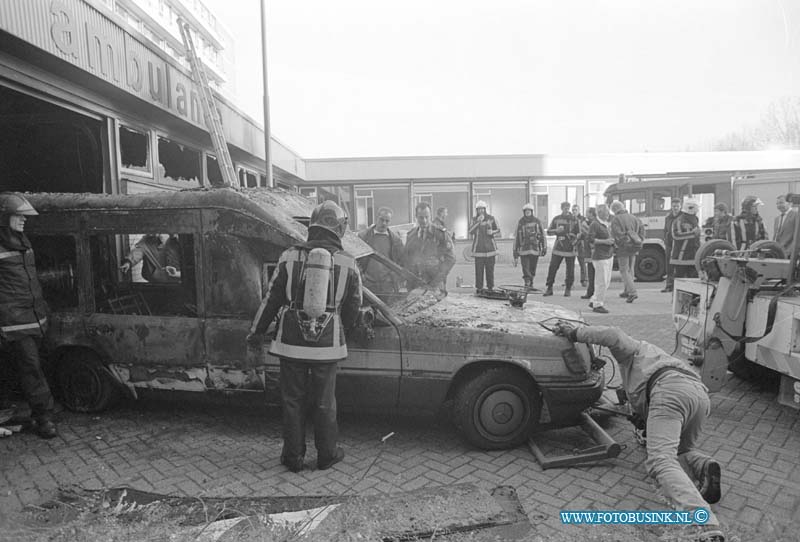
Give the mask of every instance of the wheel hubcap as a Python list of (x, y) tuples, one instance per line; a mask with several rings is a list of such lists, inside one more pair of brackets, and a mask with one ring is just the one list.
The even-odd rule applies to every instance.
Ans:
[(525, 402), (518, 394), (511, 390), (504, 389), (488, 392), (480, 405), (478, 416), (481, 429), (490, 437), (505, 437), (517, 431), (524, 423), (526, 412)]

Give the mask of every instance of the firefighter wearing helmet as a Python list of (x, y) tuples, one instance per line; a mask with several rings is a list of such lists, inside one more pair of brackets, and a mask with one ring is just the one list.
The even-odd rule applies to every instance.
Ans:
[(343, 250), (341, 239), (347, 228), (347, 215), (335, 202), (327, 201), (316, 207), (312, 213), (306, 242), (292, 247), (283, 252), (270, 282), (269, 290), (257, 312), (246, 340), (251, 347), (260, 348), (264, 335), (272, 321), (281, 313), (275, 337), (270, 344), (270, 353), (280, 359), (280, 379), (283, 413), (283, 447), (280, 462), (293, 472), (298, 472), (304, 468), (305, 445), (306, 398), (314, 397), (313, 420), (317, 453), (317, 469), (325, 470), (343, 459), (344, 453), (337, 443), (338, 431), (335, 392), (337, 362), (348, 357), (344, 331), (356, 325), (362, 298), (361, 279), (355, 259)]
[(670, 258), (670, 265), (674, 266), (674, 277), (697, 277), (697, 271), (695, 267), (695, 256), (700, 244), (701, 231), (698, 214), (699, 206), (695, 200), (686, 200), (683, 204), (682, 211), (673, 222), (671, 234), (672, 242), (672, 250)]
[(37, 276), (34, 253), (30, 241), (24, 233), (24, 226), (28, 216), (33, 216), (38, 214), (26, 198), (16, 193), (0, 193), (0, 344), (8, 359), (16, 366), (22, 389), (30, 406), (34, 431), (43, 438), (52, 438), (58, 435), (53, 420), (54, 401), (41, 367), (39, 345), (46, 333), (47, 319), (47, 308)]
[(534, 206), (530, 203), (525, 203), (522, 208), (523, 215), (518, 221), (513, 249), (514, 266), (520, 259), (525, 288), (531, 291), (536, 291), (533, 284), (539, 257), (546, 255), (547, 247), (545, 234), (542, 225), (538, 218), (534, 216)]
[(500, 235), (500, 230), (496, 220), (493, 216), (488, 214), (486, 202), (480, 200), (475, 203), (476, 214), (472, 221), (468, 231), (469, 235), (473, 237), (472, 249), (475, 265), (475, 280), (476, 290), (479, 294), (483, 290), (484, 278), (485, 273), (487, 290), (494, 290), (494, 272), (497, 249), (495, 237)]
[(764, 203), (756, 196), (746, 196), (741, 203), (741, 213), (735, 218), (734, 225), (735, 247), (740, 250), (744, 250), (750, 247), (755, 241), (768, 239), (762, 217), (759, 214), (758, 207)]
[(555, 278), (562, 261), (566, 262), (566, 276), (564, 296), (570, 297), (574, 279), (574, 265), (577, 254), (576, 242), (580, 233), (580, 227), (577, 219), (571, 212), (571, 202), (565, 201), (561, 203), (562, 213), (553, 219), (547, 231), (547, 235), (555, 235), (556, 239), (554, 244), (546, 282), (546, 290), (543, 296), (552, 296)]

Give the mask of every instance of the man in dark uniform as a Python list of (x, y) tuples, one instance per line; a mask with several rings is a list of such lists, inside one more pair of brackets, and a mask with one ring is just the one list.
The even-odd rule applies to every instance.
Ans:
[(660, 292), (672, 292), (674, 285), (675, 269), (670, 263), (673, 242), (672, 233), (673, 222), (681, 214), (682, 200), (680, 197), (673, 197), (671, 200), (671, 209), (669, 214), (665, 216), (664, 235), (666, 270), (666, 279), (665, 288)]
[(566, 284), (564, 296), (569, 298), (574, 280), (574, 267), (577, 254), (576, 243), (580, 231), (580, 227), (577, 218), (570, 212), (571, 204), (567, 202), (562, 202), (561, 207), (562, 213), (553, 219), (546, 234), (557, 236), (553, 249), (546, 282), (546, 290), (543, 296), (552, 296), (555, 277), (561, 262), (565, 260), (566, 270)]
[[(455, 247), (455, 234), (453, 231), (447, 230), (446, 221), (448, 214), (448, 207), (439, 207), (436, 211), (436, 215), (433, 221), (434, 225), (437, 225), (446, 230), (450, 236), (452, 242)], [(447, 279), (447, 275), (444, 276), (443, 282), (445, 294), (447, 293), (446, 289)]]
[(22, 195), (15, 193), (1, 193), (0, 198), (0, 344), (4, 352), (4, 358), (15, 364), (23, 391), (29, 404), (36, 433), (43, 438), (53, 438), (58, 434), (52, 419), (53, 415), (54, 401), (41, 367), (39, 344), (46, 332), (47, 320), (47, 306), (43, 298), (35, 267), (35, 259), (31, 244), (24, 232), (26, 217), (38, 214), (32, 206)]
[(428, 285), (445, 291), (445, 278), (455, 263), (453, 244), (449, 233), (442, 227), (432, 223), (430, 205), (425, 202), (419, 202), (415, 208), (417, 226), (409, 231), (406, 240), (406, 267)]
[(756, 241), (768, 239), (763, 221), (757, 208), (764, 203), (757, 196), (746, 196), (741, 203), (741, 213), (734, 219), (734, 226), (735, 246), (737, 250), (746, 250)]
[(701, 231), (698, 218), (699, 206), (695, 200), (686, 200), (681, 213), (672, 224), (672, 234), (673, 243), (670, 263), (675, 269), (673, 276), (683, 278), (697, 278), (697, 272), (694, 261), (696, 253), (700, 245), (700, 239)]
[(354, 258), (343, 250), (341, 239), (347, 227), (347, 216), (335, 202), (326, 201), (316, 207), (311, 216), (307, 243), (287, 249), (281, 256), (271, 281), (268, 294), (263, 300), (253, 321), (247, 342), (250, 346), (260, 347), (266, 329), (284, 307), (276, 335), (270, 346), (270, 353), (280, 358), (280, 377), (283, 417), (283, 448), (280, 461), (294, 473), (304, 469), (306, 412), (309, 397), (313, 402), (313, 419), (318, 470), (326, 470), (344, 458), (344, 451), (337, 445), (338, 431), (335, 391), (337, 362), (348, 357), (344, 331), (356, 325), (362, 298), (360, 273)]

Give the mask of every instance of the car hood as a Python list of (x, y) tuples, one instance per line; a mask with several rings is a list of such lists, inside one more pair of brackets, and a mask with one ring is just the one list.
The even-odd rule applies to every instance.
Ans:
[(529, 301), (521, 308), (513, 307), (506, 301), (480, 298), (470, 294), (451, 293), (444, 297), (431, 290), (415, 290), (409, 294), (402, 306), (393, 307), (396, 314), (409, 324), (433, 328), (466, 328), (512, 334), (552, 336), (551, 332), (541, 326), (540, 322), (551, 328), (555, 318), (567, 320), (584, 321), (579, 314), (556, 305), (535, 301)]

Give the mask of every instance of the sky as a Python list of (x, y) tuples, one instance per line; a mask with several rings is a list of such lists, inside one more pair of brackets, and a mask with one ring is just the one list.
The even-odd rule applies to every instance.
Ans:
[[(407, 0), (266, 0), (271, 134), (305, 158), (493, 154), (636, 152), (708, 150), (711, 142), (757, 123), (770, 103), (782, 97), (800, 95), (800, 2), (785, 0)], [(260, 122), (262, 118), (260, 0), (204, 0), (235, 37), (237, 105)]]

